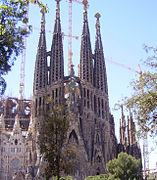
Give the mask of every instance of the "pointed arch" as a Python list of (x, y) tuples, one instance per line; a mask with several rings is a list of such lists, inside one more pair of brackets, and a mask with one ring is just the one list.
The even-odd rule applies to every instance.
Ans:
[(74, 129), (73, 129), (69, 136), (68, 144), (69, 143), (75, 143), (79, 144), (77, 135)]
[(14, 158), (11, 162), (12, 169), (18, 170), (20, 167), (20, 160), (18, 158)]
[(100, 175), (100, 168), (98, 167), (96, 171), (96, 175)]
[(101, 163), (101, 156), (98, 155), (96, 159), (97, 163)]

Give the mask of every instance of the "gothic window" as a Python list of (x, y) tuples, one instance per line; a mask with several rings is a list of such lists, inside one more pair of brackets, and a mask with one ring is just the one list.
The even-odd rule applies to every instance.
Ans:
[(30, 107), (28, 106), (26, 106), (24, 112), (25, 110), (25, 114), (27, 117), (30, 113)]
[(48, 77), (47, 81), (47, 84), (50, 84), (50, 71), (48, 69), (47, 74), (47, 79)]
[(18, 144), (18, 140), (16, 138), (14, 143), (15, 143), (16, 146)]
[(1, 152), (5, 152), (5, 147), (2, 147), (1, 150)]
[(47, 56), (47, 66), (50, 67), (50, 56)]
[(98, 115), (100, 118), (100, 98), (98, 98)]
[(101, 163), (101, 157), (98, 155), (96, 159), (97, 162), (100, 163)]
[(12, 114), (15, 114), (16, 108), (17, 107), (13, 107), (12, 110)]
[(11, 148), (11, 152), (15, 152), (15, 148)]
[(60, 98), (61, 96), (61, 92), (62, 90), (60, 86), (59, 93)]
[(39, 108), (41, 105), (41, 97), (39, 97)]
[(96, 143), (100, 143), (100, 139), (98, 133), (96, 136)]
[(102, 98), (102, 109), (104, 109), (104, 102)]
[(104, 111), (102, 109), (102, 117), (104, 120)]
[(45, 106), (45, 97), (43, 97), (43, 110)]
[(56, 87), (56, 99), (58, 96), (58, 89)]
[(37, 115), (37, 111), (38, 103), (37, 105), (38, 101), (36, 98), (35, 104), (35, 108), (36, 106), (35, 111), (35, 115)]
[(100, 175), (100, 169), (98, 167), (97, 169), (96, 172), (97, 170), (96, 175)]
[(86, 97), (86, 89), (84, 87), (84, 97)]
[(52, 90), (52, 99), (54, 99), (54, 90)]
[(87, 101), (87, 107), (90, 108), (89, 105), (89, 101)]
[(86, 100), (84, 100), (84, 106), (86, 106)]
[(47, 113), (50, 109), (50, 105), (48, 104), (46, 104), (46, 111)]
[(106, 118), (107, 120), (107, 102), (105, 102), (105, 108)]
[(97, 105), (96, 96), (94, 94), (94, 112), (97, 113)]
[(89, 100), (89, 90), (87, 88), (87, 97)]
[(93, 111), (93, 102), (92, 91), (91, 94), (91, 108)]

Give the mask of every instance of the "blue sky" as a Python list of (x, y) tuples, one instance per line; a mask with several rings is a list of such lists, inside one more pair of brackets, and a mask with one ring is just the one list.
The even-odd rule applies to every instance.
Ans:
[[(95, 38), (95, 26), (96, 20), (94, 16), (98, 11), (101, 15), (100, 22), (103, 46), (105, 57), (119, 63), (124, 64), (134, 69), (138, 70), (138, 65), (139, 63), (143, 72), (145, 69), (140, 59), (144, 59), (148, 56), (143, 49), (143, 44), (151, 46), (157, 46), (157, 19), (156, 21), (157, 13), (156, 9), (157, 7), (157, 0), (131, 0), (133, 1), (125, 0), (89, 0), (88, 18), (92, 48), (94, 54)], [(119, 134), (118, 130), (119, 126), (120, 112), (113, 111), (114, 104), (126, 96), (131, 96), (132, 90), (129, 84), (132, 79), (137, 79), (139, 74), (106, 61), (107, 76), (109, 92), (109, 102), (112, 114), (114, 115), (116, 127), (117, 137)], [(29, 10), (29, 22), (33, 27), (33, 31), (27, 39), (26, 63), (25, 66), (25, 97), (28, 98), (32, 96), (32, 91), (35, 61), (40, 30), (41, 13), (38, 7), (34, 5), (30, 5)], [(83, 6), (73, 1), (73, 35), (79, 36), (79, 40), (73, 40), (73, 63), (75, 66), (76, 75), (77, 73), (77, 65), (79, 64), (80, 44), (82, 30)], [(19, 57), (11, 72), (9, 72), (6, 78), (7, 82), (7, 86), (6, 95), (13, 96), (18, 96), (20, 76), (20, 63), (21, 57)], [(56, 4), (55, 0), (45, 0), (44, 2), (49, 6), (49, 13), (46, 14), (46, 29), (48, 32), (46, 33), (47, 45), (47, 51), (51, 51), (52, 35), (54, 25)], [(68, 0), (62, 0), (60, 4), (62, 30), (64, 34), (68, 34)], [(65, 72), (67, 73), (68, 40), (66, 36), (63, 41), (64, 49)], [(150, 153), (150, 168), (155, 167), (155, 163), (157, 160), (157, 152)]]

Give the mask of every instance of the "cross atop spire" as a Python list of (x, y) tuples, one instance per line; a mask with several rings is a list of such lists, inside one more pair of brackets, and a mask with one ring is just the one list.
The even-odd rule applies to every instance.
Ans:
[(99, 33), (100, 35), (100, 21), (99, 20), (101, 16), (99, 13), (96, 13), (95, 16), (97, 18), (96, 25), (97, 35)]
[(57, 4), (60, 4), (58, 3), (62, 0), (56, 0)]
[(45, 7), (43, 7), (40, 12), (42, 13), (41, 26), (41, 31), (44, 31), (45, 29), (45, 11), (46, 13)]
[(84, 5), (84, 21), (87, 21), (87, 13), (88, 1), (87, 0), (83, 0), (82, 2)]
[(82, 4), (84, 4), (84, 8), (83, 17), (84, 23), (83, 27), (84, 25), (83, 30), (84, 28), (83, 33), (89, 33), (88, 22), (87, 13), (88, 1), (86, 0), (82, 0)]
[(56, 14), (55, 27), (54, 32), (58, 32), (61, 31), (60, 17), (60, 4), (59, 4), (61, 0), (54, 0), (57, 2), (56, 9)]
[(82, 3), (84, 4), (84, 8), (86, 8), (87, 10), (88, 2), (87, 0), (83, 0)]
[(95, 16), (99, 22), (99, 18), (102, 16), (98, 13), (96, 13)]
[(60, 10), (59, 4), (61, 0), (56, 0), (57, 4), (56, 9), (56, 17), (59, 18)]

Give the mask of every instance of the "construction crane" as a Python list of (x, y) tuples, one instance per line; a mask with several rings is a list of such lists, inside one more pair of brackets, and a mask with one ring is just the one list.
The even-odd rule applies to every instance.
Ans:
[(142, 75), (142, 73), (139, 63), (138, 66), (138, 70), (135, 69), (128, 66), (124, 64), (122, 64), (120, 63), (107, 58), (105, 58), (106, 61), (111, 62), (111, 63), (119, 66), (123, 68), (127, 69), (136, 73), (140, 75)]
[[(20, 77), (19, 92), (19, 99), (22, 100), (24, 99), (24, 91), (25, 75), (25, 68), (26, 56), (26, 52), (27, 42), (26, 37), (24, 37), (23, 42), (24, 43), (24, 47), (22, 53), (21, 59), (20, 72)], [(41, 13), (45, 13), (47, 11), (47, 7), (38, 2), (34, 3), (36, 2), (32, 2), (33, 4), (37, 4), (38, 6), (42, 8), (41, 11)], [(27, 7), (27, 11), (26, 18), (28, 18), (29, 4), (28, 2)], [(28, 26), (27, 24), (26, 24), (23, 25), (27, 30)]]
[(82, 5), (86, 4), (88, 8), (89, 6), (87, 0), (83, 0), (82, 2), (77, 0), (69, 0), (69, 8), (68, 12), (69, 18), (69, 24), (68, 31), (69, 29), (68, 35), (68, 39), (69, 37), (68, 42), (68, 75), (70, 75), (70, 73), (72, 62), (72, 57), (73, 55), (72, 50), (72, 38), (75, 36), (72, 36), (72, 3), (73, 1)]
[[(25, 36), (23, 40), (24, 46), (22, 53), (21, 59), (20, 72), (20, 77), (19, 92), (19, 99), (22, 100), (24, 99), (24, 89), (25, 75), (25, 69), (26, 55), (26, 51), (27, 41)], [(27, 6), (27, 11), (26, 18), (28, 18), (29, 4), (29, 2)], [(27, 27), (27, 24), (22, 25), (27, 29), (28, 25)]]

